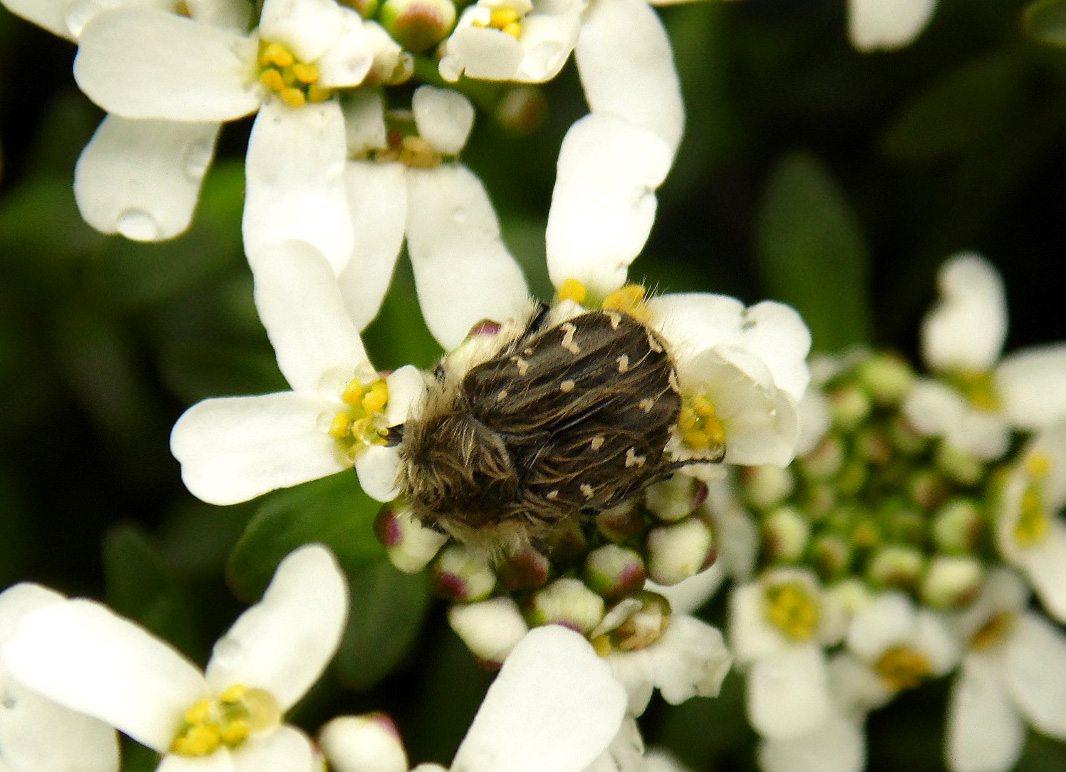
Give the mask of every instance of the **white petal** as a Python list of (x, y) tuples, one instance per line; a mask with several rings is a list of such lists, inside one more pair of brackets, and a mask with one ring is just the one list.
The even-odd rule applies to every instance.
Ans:
[(677, 73), (674, 64), (671, 43), (655, 11), (643, 0), (602, 0), (591, 3), (587, 11), (575, 51), (578, 70), (588, 103), (593, 113), (609, 113), (655, 132), (667, 145), (670, 164), (680, 141), (684, 122), (684, 112)]
[(242, 226), (246, 253), (253, 264), (264, 247), (292, 239), (307, 241), (322, 251), (337, 274), (347, 265), (354, 244), (344, 178), (346, 143), (343, 112), (335, 101), (307, 105), (296, 110), (276, 101), (265, 105), (255, 121), (249, 141), (246, 163), (246, 198)]
[(346, 164), (345, 179), (355, 244), (347, 265), (337, 276), (349, 315), (356, 329), (362, 330), (377, 315), (389, 286), (396, 261), (402, 247), (406, 227), (407, 205), (406, 171), (403, 165), (398, 163), (383, 164), (356, 161)]
[(391, 426), (402, 423), (406, 420), (415, 403), (421, 399), (426, 389), (426, 376), (416, 367), (408, 365), (400, 368), (388, 375), (386, 381), (389, 391), (389, 400), (385, 410), (386, 422)]
[[(1007, 311), (1003, 285), (998, 273), (993, 266), (977, 254), (965, 253), (953, 258), (941, 268), (938, 277), (940, 299), (924, 320), (922, 330), (922, 349), (925, 362), (935, 370), (960, 369), (970, 371), (989, 371), (1000, 356), (1007, 329)], [(898, 1), (891, 3), (880, 0), (868, 4), (887, 9), (902, 4)]]
[(662, 184), (671, 163), (670, 148), (653, 132), (612, 115), (593, 113), (572, 124), (563, 140), (546, 232), (546, 244), (549, 274), (556, 287), (568, 279), (580, 280), (595, 297), (602, 297), (625, 283), (627, 268), (643, 248), (654, 221), (657, 205), (654, 191)]
[(290, 241), (264, 248), (254, 262), (255, 298), (257, 309), (275, 350), (280, 369), (296, 392), (320, 393), (326, 398), (340, 395), (323, 393), (323, 376), (334, 371), (341, 373), (343, 381), (359, 372), (366, 377), (374, 374), (357, 330), (349, 318), (331, 268), (319, 251), (306, 242)]
[(364, 30), (363, 21), (359, 14), (350, 8), (340, 6), (341, 14), (341, 22), (336, 38), (317, 63), (320, 74), (318, 85), (328, 88), (348, 88), (360, 85), (364, 81), (374, 62), (374, 54)]
[(383, 96), (375, 89), (355, 90), (344, 102), (342, 106), (345, 118), (346, 139), (349, 153), (354, 159), (371, 150), (387, 147), (387, 134), (385, 122)]
[(81, 599), (46, 607), (27, 617), (4, 653), (9, 671), (25, 686), (66, 707), (100, 719), (159, 752), (167, 751), (185, 712), (202, 697), (208, 696), (206, 682), (197, 668), (162, 641), (98, 603)]
[(182, 465), (182, 478), (190, 492), (202, 500), (214, 504), (230, 504), (248, 500), (274, 489), (292, 486), (341, 471), (349, 466), (337, 453), (334, 440), (316, 425), (319, 420), (330, 421), (334, 404), (316, 397), (284, 392), (263, 396), (219, 398), (202, 401), (185, 412), (173, 429), (170, 442), (173, 455)]
[(895, 49), (907, 45), (921, 32), (931, 17), (936, 6), (936, 0), (849, 0), (849, 33), (853, 46), (862, 51), (867, 52), (877, 49)]
[(916, 623), (914, 605), (899, 592), (887, 592), (876, 598), (872, 604), (855, 616), (849, 629), (846, 642), (849, 649), (865, 662), (870, 663), (878, 659), (889, 647), (912, 638)]
[(411, 257), (419, 300), (429, 330), (445, 349), (455, 348), (477, 322), (487, 319), (503, 321), (518, 315), (528, 308), (528, 291), (521, 271), (501, 240), (497, 218), (480, 180), (466, 168), (457, 164), (447, 164), (432, 170), (408, 170), (408, 249)]
[(1025, 550), (1022, 554), (1022, 564), (1026, 575), (1043, 605), (1050, 615), (1061, 622), (1066, 622), (1066, 527), (1059, 520), (1052, 520), (1047, 535), (1042, 542)]
[(337, 650), (347, 620), (349, 585), (332, 552), (321, 545), (313, 544), (302, 547), (291, 553), (280, 563), (262, 599), (242, 614), (226, 634), (216, 643), (207, 670), (207, 680), (217, 692), (235, 684), (261, 688), (271, 693), (285, 712), (301, 698), (319, 677)]
[(317, 772), (321, 767), (321, 759), (317, 758), (309, 738), (300, 731), (290, 726), (282, 725), (268, 734), (252, 735), (238, 747), (231, 751), (234, 772)]
[(1004, 685), (1021, 713), (1040, 731), (1060, 739), (1066, 739), (1066, 702), (1063, 697), (1066, 693), (1066, 642), (1061, 631), (1035, 613), (1024, 613), (1017, 618), (1015, 628), (1003, 647), (1001, 675)]
[(669, 343), (673, 354), (680, 359), (690, 358), (707, 349), (723, 344), (740, 345), (746, 306), (740, 301), (733, 297), (708, 293), (680, 293), (652, 297), (648, 302), (653, 324)]
[(816, 730), (829, 716), (830, 706), (825, 655), (820, 646), (812, 644), (791, 647), (754, 662), (748, 675), (747, 692), (748, 717), (752, 725), (762, 736), (777, 739), (797, 738)]
[(753, 306), (745, 311), (742, 327), (742, 345), (760, 357), (773, 373), (775, 386), (787, 392), (797, 403), (803, 396), (810, 380), (810, 372), (806, 361), (811, 345), (810, 331), (798, 313), (791, 306), (771, 301), (764, 301)]
[(535, 629), (525, 636), (508, 658), (488, 693), (457, 753), (451, 769), (456, 772), (579, 772), (591, 763), (610, 743), (618, 731), (625, 711), (626, 695), (611, 673), (609, 666), (597, 656), (589, 643), (578, 634), (556, 624)]
[(68, 27), (66, 16), (68, 9), (74, 4), (75, 0), (4, 0), (3, 5), (8, 11), (41, 27), (58, 36), (74, 40), (76, 35)]
[(866, 748), (861, 723), (833, 714), (818, 728), (802, 737), (784, 740), (767, 740), (761, 743), (758, 750), (759, 765), (766, 772), (861, 772), (865, 767)]
[(254, 79), (256, 41), (238, 34), (173, 14), (145, 9), (118, 8), (98, 14), (83, 30), (74, 67), (75, 77), (82, 91), (105, 110), (130, 118), (151, 118), (196, 121), (222, 121), (235, 119), (255, 111), (262, 101)]
[(382, 714), (369, 714), (360, 716), (343, 716), (332, 719), (323, 727), (318, 736), (318, 742), (332, 770), (336, 772), (408, 772), (409, 768), (407, 756), (395, 726)]
[(423, 85), (415, 91), (412, 101), (412, 110), (419, 135), (430, 143), (438, 152), (448, 155), (456, 155), (463, 149), (472, 128), (474, 119), (474, 109), (468, 99), (457, 92)]
[(34, 583), (22, 582), (0, 592), (0, 648), (14, 635), (18, 624), (30, 613), (66, 600), (65, 596), (53, 590)]
[(398, 477), (400, 468), (400, 459), (398, 448), (373, 445), (364, 449), (355, 460), (355, 468), (359, 478), (360, 485), (365, 493), (381, 503), (391, 501), (399, 495)]
[(677, 705), (695, 696), (714, 697), (718, 695), (722, 682), (732, 666), (733, 658), (719, 630), (693, 617), (674, 614), (664, 634), (649, 649), (655, 672), (655, 683), (663, 697), (670, 704)]
[(259, 35), (262, 40), (281, 43), (290, 49), (297, 59), (307, 62), (315, 62), (336, 39), (345, 22), (341, 6), (332, 0), (266, 0), (263, 5), (259, 26)]
[(479, 16), (484, 9), (472, 5), (465, 10), (452, 35), (448, 38), (439, 67), (442, 78), (450, 82), (455, 82), (464, 74), (471, 78), (500, 81), (516, 79), (524, 53), (522, 46), (517, 39), (494, 28), (477, 26), (470, 23), (471, 16)]
[(913, 644), (928, 657), (933, 676), (938, 676), (946, 673), (958, 664), (961, 652), (961, 642), (946, 624), (942, 616), (934, 612), (923, 609), (916, 614)]
[[(248, 28), (251, 9), (246, 0), (185, 0), (185, 4), (190, 10), (193, 19), (220, 27), (232, 29), (242, 32)], [(172, 5), (173, 0), (161, 0)]]
[(118, 772), (120, 766), (118, 738), (114, 729), (104, 722), (61, 706), (11, 681), (0, 668), (0, 687), (4, 699), (0, 712), (0, 767), (5, 763), (15, 772)]
[(739, 663), (744, 664), (785, 649), (788, 643), (779, 630), (771, 625), (766, 616), (764, 587), (761, 583), (754, 582), (736, 586), (730, 594), (729, 603), (729, 624), (730, 642)]
[(529, 628), (516, 602), (510, 597), (497, 596), (487, 600), (471, 603), (454, 604), (448, 610), (448, 623), (477, 658), (487, 663), (503, 663), (528, 632)]
[(206, 123), (126, 119), (112, 114), (105, 118), (79, 158), (75, 169), (74, 190), (79, 209), (87, 222), (102, 233), (119, 233), (133, 240), (152, 241), (171, 238), (187, 229), (196, 206), (203, 177), (212, 160), (219, 127), (218, 123)]
[(953, 684), (948, 706), (946, 740), (947, 761), (952, 772), (1007, 772), (1020, 757), (1025, 738), (1025, 726), (996, 675), (984, 658), (968, 657)]
[(234, 772), (234, 765), (231, 752), (227, 749), (220, 749), (219, 751), (200, 757), (186, 757), (171, 753), (164, 754), (154, 772)]
[(904, 413), (917, 430), (923, 434), (943, 437), (954, 447), (986, 460), (996, 459), (1006, 452), (1010, 439), (1010, 428), (1002, 415), (980, 411), (970, 407), (961, 394), (945, 384), (931, 379), (920, 379), (911, 389), (904, 401)]
[(715, 594), (726, 578), (725, 568), (717, 560), (713, 565), (697, 574), (676, 584), (668, 586), (660, 585), (648, 580), (645, 585), (645, 589), (663, 596), (669, 601), (672, 612), (676, 614), (690, 614), (698, 609)]
[(1014, 426), (1025, 429), (1044, 428), (1066, 415), (1066, 345), (1057, 345), (1023, 350), (1005, 357), (995, 371), (995, 382), (998, 393), (1003, 402), (1003, 411)]

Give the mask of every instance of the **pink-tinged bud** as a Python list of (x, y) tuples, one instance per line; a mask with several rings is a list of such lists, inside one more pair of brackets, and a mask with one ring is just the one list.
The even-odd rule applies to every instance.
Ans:
[(677, 474), (672, 477), (648, 487), (645, 493), (646, 507), (661, 520), (667, 522), (675, 522), (684, 518), (696, 510), (707, 498), (707, 483), (687, 475)]
[(580, 580), (572, 578), (563, 578), (555, 581), (536, 593), (531, 599), (527, 611), (527, 618), (532, 625), (561, 624), (585, 635), (589, 634), (603, 619), (605, 612), (605, 603), (601, 596), (590, 589)]
[(599, 531), (606, 538), (614, 542), (625, 542), (642, 533), (645, 527), (645, 515), (640, 507), (627, 504), (602, 511), (596, 517), (596, 524)]
[(495, 336), (500, 332), (501, 326), (498, 322), (486, 319), (477, 323), (472, 327), (467, 336), (469, 338), (481, 336)]
[(467, 603), (482, 600), (490, 594), (496, 583), (496, 576), (484, 558), (482, 554), (464, 546), (454, 544), (441, 551), (433, 567), (433, 588), (437, 595), (450, 601)]
[(342, 716), (329, 721), (319, 733), (318, 744), (331, 767), (335, 769), (357, 769), (369, 772), (408, 768), (408, 761), (398, 730), (390, 718), (384, 713), (377, 712), (362, 715)]
[(584, 579), (588, 587), (610, 601), (635, 594), (641, 591), (647, 578), (647, 574), (643, 560), (637, 552), (614, 544), (607, 544), (589, 553), (585, 564)]
[(552, 567), (551, 562), (541, 553), (530, 546), (518, 552), (510, 554), (497, 566), (497, 574), (501, 585), (510, 591), (530, 590), (540, 588), (546, 583)]
[(449, 624), (483, 666), (490, 669), (498, 669), (512, 650), (528, 631), (528, 626), (516, 602), (509, 597), (496, 597), (481, 602), (451, 606), (448, 611)]
[(447, 541), (447, 535), (423, 526), (399, 500), (383, 506), (374, 522), (374, 532), (378, 539), (386, 548), (389, 559), (395, 567), (406, 573), (412, 574), (422, 570), (432, 560)]
[(434, 47), (446, 38), (452, 29), (456, 20), (456, 9), (451, 0), (384, 0), (379, 15), (379, 21), (389, 34), (405, 49), (416, 54), (424, 52)]
[(699, 517), (691, 516), (685, 520), (656, 528), (649, 532), (647, 540), (647, 561), (649, 577), (656, 583), (669, 586), (695, 575), (712, 564), (716, 556), (714, 541), (710, 527)]

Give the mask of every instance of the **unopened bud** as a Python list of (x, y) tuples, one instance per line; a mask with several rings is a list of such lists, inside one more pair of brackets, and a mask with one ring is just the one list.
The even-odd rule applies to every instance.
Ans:
[(874, 355), (862, 362), (857, 369), (858, 378), (878, 404), (888, 406), (900, 404), (916, 380), (916, 376), (913, 370), (905, 360), (897, 355), (885, 352)]
[(876, 595), (865, 582), (860, 579), (853, 577), (838, 582), (832, 585), (828, 589), (829, 594), (835, 599), (848, 617), (853, 617), (862, 611), (874, 601)]
[(744, 494), (747, 501), (756, 509), (767, 510), (778, 504), (791, 494), (795, 488), (795, 479), (793, 473), (789, 467), (766, 466), (744, 468), (743, 472)]
[(957, 498), (948, 502), (936, 513), (933, 525), (933, 537), (938, 549), (948, 553), (969, 553), (975, 548), (986, 527), (986, 519), (980, 507), (971, 499)]
[(824, 534), (815, 538), (812, 547), (812, 552), (817, 570), (822, 577), (828, 579), (838, 577), (846, 571), (852, 558), (852, 548), (849, 541), (836, 535)]
[(647, 540), (647, 560), (649, 577), (658, 584), (673, 585), (702, 571), (713, 563), (716, 555), (712, 533), (708, 525), (699, 517), (691, 516), (685, 520), (653, 529), (649, 532)]
[(522, 84), (509, 89), (497, 105), (495, 116), (498, 123), (508, 130), (520, 135), (528, 135), (540, 128), (549, 113), (548, 100), (541, 86)]
[(528, 547), (509, 555), (497, 566), (497, 573), (500, 584), (510, 591), (530, 590), (540, 588), (546, 583), (551, 569), (551, 564), (547, 557), (532, 547)]
[(696, 510), (706, 499), (708, 493), (706, 483), (688, 475), (676, 474), (671, 477), (648, 487), (645, 493), (646, 508), (663, 521), (674, 522), (682, 519)]
[(433, 587), (437, 595), (450, 601), (468, 603), (484, 599), (490, 594), (496, 583), (496, 576), (481, 553), (461, 545), (453, 544), (442, 551), (435, 562), (433, 572)]
[(944, 476), (937, 471), (928, 469), (916, 472), (907, 482), (908, 491), (912, 500), (919, 506), (927, 512), (932, 512), (939, 508), (950, 494), (951, 486)]
[(977, 483), (984, 472), (984, 465), (981, 460), (969, 453), (952, 445), (946, 441), (941, 441), (938, 445), (935, 457), (935, 463), (950, 479), (962, 485), (972, 485)]
[(536, 593), (531, 599), (527, 615), (530, 622), (535, 626), (554, 623), (561, 624), (587, 635), (601, 622), (605, 613), (605, 603), (601, 596), (590, 589), (580, 580), (573, 578), (562, 578), (551, 583)]
[(980, 561), (971, 556), (956, 556), (938, 555), (931, 560), (922, 581), (920, 591), (922, 601), (933, 608), (942, 609), (956, 609), (973, 601), (979, 590), (984, 572)]
[(422, 53), (434, 47), (446, 38), (454, 26), (456, 19), (456, 7), (450, 0), (385, 0), (381, 7), (379, 18), (382, 25), (403, 48), (413, 53)]
[(402, 504), (402, 499), (383, 506), (375, 520), (374, 531), (379, 541), (385, 546), (389, 559), (397, 569), (405, 573), (413, 574), (419, 572), (432, 560), (447, 541), (447, 535), (426, 527), (414, 517), (410, 509)]
[(524, 636), (529, 628), (516, 602), (508, 597), (496, 597), (481, 602), (451, 606), (448, 611), (449, 624), (478, 660), (484, 665), (491, 668), (500, 666), (511, 651)]
[(858, 385), (852, 384), (845, 384), (831, 390), (829, 396), (833, 425), (842, 432), (850, 434), (868, 417), (872, 408), (872, 400), (866, 391)]
[(845, 451), (844, 444), (838, 435), (831, 433), (825, 436), (813, 449), (799, 460), (802, 471), (805, 477), (812, 480), (829, 480), (839, 473), (844, 461)]
[(645, 515), (642, 508), (628, 504), (623, 504), (600, 512), (596, 517), (596, 524), (599, 531), (606, 538), (614, 542), (625, 542), (642, 533), (645, 527)]
[(585, 564), (584, 577), (587, 586), (609, 601), (636, 594), (643, 588), (647, 575), (643, 560), (637, 552), (614, 544), (608, 544), (594, 550), (589, 554)]
[(867, 567), (867, 578), (876, 586), (891, 588), (912, 589), (916, 587), (924, 566), (924, 558), (921, 552), (911, 547), (890, 544), (877, 549), (871, 557)]
[(372, 713), (361, 715), (341, 716), (330, 721), (320, 730), (317, 743), (333, 769), (381, 770), (386, 769), (408, 769), (408, 760), (398, 731), (392, 720), (385, 713)]
[(763, 540), (768, 559), (778, 562), (793, 562), (801, 558), (806, 549), (810, 535), (810, 523), (795, 507), (783, 506), (778, 508), (771, 514), (762, 520)]

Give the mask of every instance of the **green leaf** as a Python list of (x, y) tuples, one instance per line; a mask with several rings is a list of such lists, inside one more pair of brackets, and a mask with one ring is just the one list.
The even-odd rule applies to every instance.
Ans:
[(355, 471), (346, 471), (292, 488), (272, 493), (266, 498), (245, 530), (229, 559), (226, 575), (235, 593), (250, 603), (261, 596), (281, 559), (304, 543), (319, 542), (329, 546), (349, 572), (381, 560), (385, 553), (373, 532), (373, 522), (381, 505), (361, 491)]
[(193, 618), (188, 599), (161, 556), (145, 534), (133, 526), (119, 525), (108, 531), (103, 542), (103, 558), (108, 603), (119, 613), (133, 620), (188, 654), (192, 652), (195, 642)]
[(421, 631), (430, 600), (428, 573), (408, 575), (398, 571), (387, 559), (351, 573), (352, 602), (347, 630), (335, 662), (338, 679), (345, 687), (362, 690), (372, 687), (392, 672), (405, 658)]
[(948, 156), (955, 156), (977, 147), (988, 138), (1002, 134), (1007, 123), (1018, 112), (1024, 99), (1026, 86), (1024, 74), (1018, 61), (1010, 56), (999, 52), (993, 55), (960, 65), (926, 87), (901, 111), (885, 135), (884, 150), (891, 157), (911, 161), (927, 161)]
[(763, 279), (771, 297), (792, 305), (802, 314), (812, 333), (813, 349), (825, 352), (836, 352), (850, 344), (870, 342), (872, 326), (868, 293), (868, 251), (860, 223), (845, 195), (820, 160), (808, 153), (794, 153), (784, 158), (773, 173), (763, 199), (759, 220), (757, 253)]
[(274, 356), (266, 349), (253, 349), (247, 346), (235, 346), (231, 344), (190, 342), (176, 342), (161, 348), (159, 366), (163, 380), (169, 390), (190, 405), (205, 398), (222, 396), (259, 394), (291, 390), (279, 371)]
[(1023, 28), (1025, 32), (1041, 42), (1058, 46), (1066, 46), (1066, 0), (1037, 0), (1028, 5), (1023, 12)]

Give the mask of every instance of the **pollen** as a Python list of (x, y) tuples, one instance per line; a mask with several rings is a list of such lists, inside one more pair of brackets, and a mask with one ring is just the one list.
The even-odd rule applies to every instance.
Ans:
[(639, 401), (638, 405), (641, 410), (645, 413), (650, 413), (654, 406), (655, 402), (652, 398), (644, 398)]
[(699, 450), (724, 446), (726, 439), (726, 429), (718, 417), (713, 404), (703, 394), (697, 394), (683, 403), (678, 423), (683, 441), (692, 448)]
[(559, 326), (564, 334), (560, 344), (563, 348), (573, 354), (578, 354), (581, 350), (580, 346), (574, 341), (574, 337), (577, 331), (577, 327), (572, 323), (568, 322)]
[(517, 39), (520, 37), (522, 29), (521, 21), (522, 15), (515, 9), (509, 6), (499, 6), (491, 10), (488, 22), (473, 21), (473, 26), (496, 29)]
[(320, 75), (318, 67), (312, 63), (299, 61), (287, 47), (277, 42), (262, 41), (259, 48), (258, 63), (259, 67), (258, 80), (262, 85), (291, 107), (297, 109), (307, 103), (324, 102), (332, 97), (332, 90), (318, 86)]
[(333, 416), (328, 426), (327, 433), (337, 441), (339, 448), (352, 460), (370, 445), (384, 445), (386, 441), (384, 436), (386, 431), (384, 411), (388, 403), (389, 395), (387, 384), (382, 378), (364, 385), (359, 379), (351, 379), (340, 396), (347, 407)]
[(240, 745), (254, 732), (272, 728), (280, 722), (281, 711), (275, 698), (264, 690), (235, 685), (227, 689), (215, 698), (203, 698), (190, 707), (183, 716), (182, 724), (169, 750), (179, 756), (192, 757), (207, 756), (222, 747), (234, 748)]
[(624, 312), (646, 323), (650, 317), (645, 301), (646, 290), (642, 285), (629, 284), (611, 293), (606, 297), (601, 305), (602, 310), (615, 310)]
[(930, 676), (932, 672), (931, 664), (927, 656), (913, 647), (902, 645), (888, 647), (875, 664), (874, 668), (885, 686), (894, 692), (916, 687)]
[(560, 388), (562, 392), (567, 393), (571, 392), (575, 387), (575, 382), (569, 379), (564, 381), (560, 384)]
[(627, 354), (622, 354), (617, 358), (618, 370), (621, 375), (628, 371), (629, 367), (629, 358)]
[(518, 357), (517, 356), (514, 360), (520, 376), (524, 377), (529, 369), (529, 363), (526, 361)]
[(580, 492), (584, 495), (586, 499), (591, 499), (594, 495), (595, 492), (593, 487), (586, 483), (585, 483), (580, 486)]
[(592, 439), (590, 445), (592, 451), (597, 451), (604, 445), (605, 439), (603, 436), (597, 436)]
[(806, 586), (798, 582), (785, 582), (766, 587), (764, 591), (765, 618), (791, 640), (798, 643), (810, 641), (817, 632), (821, 617), (819, 604)]
[(559, 286), (558, 295), (560, 301), (566, 300), (570, 300), (581, 305), (586, 300), (588, 293), (587, 289), (584, 284), (576, 279), (568, 278)]

